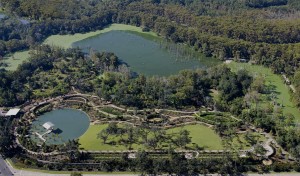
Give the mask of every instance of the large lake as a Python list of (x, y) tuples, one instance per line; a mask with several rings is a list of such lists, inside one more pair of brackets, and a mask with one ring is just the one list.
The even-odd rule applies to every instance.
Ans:
[[(189, 69), (206, 68), (220, 63), (217, 59), (213, 58), (209, 58), (202, 55), (194, 51), (186, 46), (177, 47), (180, 51), (178, 49), (174, 49), (174, 44), (170, 46), (163, 44), (162, 39), (153, 36), (130, 31), (122, 31), (115, 30), (108, 32), (73, 43), (72, 47), (79, 47), (83, 49), (87, 52), (91, 49), (99, 51), (114, 52), (121, 60), (129, 65), (132, 71), (146, 75), (151, 75), (166, 76), (178, 73), (180, 70)], [(189, 53), (187, 55), (181, 53)]]
[[(86, 132), (88, 128), (90, 123), (89, 118), (87, 114), (79, 110), (71, 109), (58, 109), (60, 110), (56, 110), (49, 112), (48, 112), (40, 116), (34, 121), (33, 122), (30, 130), (31, 134), (31, 138), (35, 141), (39, 143), (43, 142), (42, 141), (36, 134), (36, 132), (40, 134), (46, 134), (42, 138), (46, 139), (46, 144), (62, 144), (68, 141), (69, 140), (77, 139), (78, 138)], [(43, 126), (46, 122), (50, 122), (54, 124), (54, 129), (52, 133), (47, 134), (44, 133), (47, 131)]]

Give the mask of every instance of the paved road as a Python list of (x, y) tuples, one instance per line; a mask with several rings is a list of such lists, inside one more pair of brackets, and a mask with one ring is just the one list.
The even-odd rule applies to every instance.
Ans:
[(0, 156), (0, 176), (13, 176), (13, 173), (12, 173), (4, 159), (3, 159), (1, 155)]

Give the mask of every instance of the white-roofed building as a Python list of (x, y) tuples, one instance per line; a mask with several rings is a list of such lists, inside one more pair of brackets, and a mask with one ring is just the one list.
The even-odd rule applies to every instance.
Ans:
[(11, 109), (4, 115), (7, 116), (15, 116), (19, 113), (20, 109), (16, 108), (12, 109)]
[(47, 122), (43, 124), (43, 127), (47, 130), (53, 130), (53, 128), (55, 125), (54, 124), (50, 122)]

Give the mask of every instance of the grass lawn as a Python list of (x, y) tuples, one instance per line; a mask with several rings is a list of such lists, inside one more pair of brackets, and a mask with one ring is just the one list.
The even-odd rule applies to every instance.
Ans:
[(96, 31), (83, 34), (79, 33), (72, 35), (53, 35), (47, 38), (44, 42), (44, 44), (46, 44), (58, 46), (65, 48), (70, 48), (74, 42), (75, 42), (91, 37), (104, 33), (114, 30), (120, 30), (125, 31), (138, 32), (141, 34), (149, 34), (153, 36), (157, 36), (158, 35), (153, 32), (143, 32), (141, 27), (137, 27), (129, 25), (121, 24), (113, 24), (102, 30), (98, 30)]
[(212, 150), (216, 150), (223, 149), (222, 144), (222, 139), (211, 129), (203, 125), (185, 125), (187, 126), (169, 129), (168, 128), (167, 133), (178, 133), (181, 129), (185, 129), (189, 131), (192, 142), (190, 143), (194, 143), (197, 144), (205, 149)]
[(23, 62), (29, 58), (29, 51), (27, 50), (28, 51), (23, 51), (14, 53), (12, 56), (6, 57), (4, 58), (4, 62), (8, 64), (8, 67), (5, 67), (6, 71), (7, 70), (13, 71), (16, 70), (19, 65), (23, 63)]
[(82, 148), (86, 150), (115, 150), (122, 149), (117, 147), (113, 149), (112, 148), (110, 145), (103, 144), (102, 140), (97, 138), (97, 134), (102, 130), (106, 128), (108, 125), (106, 124), (104, 125), (90, 125), (90, 126), (86, 132), (79, 138), (80, 148)]
[[(107, 128), (108, 125), (106, 124), (102, 125), (90, 125), (90, 126), (86, 132), (79, 138), (80, 148), (82, 148), (85, 150), (127, 150), (129, 148), (123, 145), (117, 145), (103, 144), (103, 140), (97, 138), (97, 134), (102, 130), (106, 128)], [(134, 144), (133, 146), (132, 144), (133, 149), (141, 149), (145, 148), (141, 145)], [(108, 142), (114, 138), (109, 137), (107, 141)]]
[(276, 100), (278, 104), (279, 103), (283, 105), (283, 112), (284, 114), (289, 113), (293, 114), (295, 117), (296, 121), (300, 121), (300, 112), (291, 100), (291, 96), (290, 95), (288, 86), (285, 85), (281, 76), (282, 75), (277, 75), (273, 73), (272, 73), (271, 69), (268, 68), (263, 66), (257, 65), (252, 65), (248, 63), (240, 63), (232, 62), (228, 65), (233, 71), (237, 71), (241, 69), (245, 69), (252, 73), (254, 76), (258, 74), (265, 76), (266, 84), (267, 86), (271, 86), (274, 87), (273, 91), (276, 96)]
[[(182, 128), (187, 130), (190, 131), (190, 137), (192, 138), (192, 142), (190, 143), (194, 143), (197, 144), (205, 149), (211, 149), (215, 150), (222, 149), (222, 145), (221, 138), (216, 134), (215, 134), (213, 130), (205, 126), (201, 125), (186, 125), (188, 126), (174, 128), (170, 129), (167, 130), (167, 134), (171, 135), (179, 132)], [(107, 124), (103, 125), (91, 125), (85, 134), (83, 135), (79, 138), (80, 148), (82, 148), (85, 150), (126, 150), (129, 148), (128, 147), (121, 145), (115, 145), (103, 144), (102, 140), (97, 138), (97, 134), (102, 130), (107, 127)], [(144, 149), (144, 145), (134, 144), (132, 149)], [(110, 137), (107, 141), (111, 141)], [(192, 147), (192, 144), (188, 145)]]

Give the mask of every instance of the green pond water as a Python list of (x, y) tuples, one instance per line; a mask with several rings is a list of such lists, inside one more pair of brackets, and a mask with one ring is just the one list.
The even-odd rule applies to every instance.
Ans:
[(173, 44), (171, 45), (165, 44), (161, 38), (149, 35), (131, 31), (122, 31), (114, 30), (109, 32), (108, 32), (73, 43), (72, 47), (78, 47), (87, 52), (91, 49), (99, 51), (114, 52), (121, 60), (129, 65), (132, 71), (146, 75), (151, 75), (166, 76), (178, 73), (180, 70), (189, 69), (205, 68), (221, 63), (217, 59), (206, 57), (194, 51), (186, 46), (182, 45), (181, 46)]
[(50, 112), (48, 112), (40, 116), (33, 122), (30, 130), (31, 134), (31, 139), (39, 143), (42, 143), (42, 140), (34, 133), (37, 132), (42, 135), (43, 134), (47, 131), (42, 125), (47, 122), (50, 122), (54, 124), (54, 130), (50, 133), (43, 136), (44, 139), (46, 139), (46, 144), (62, 144), (68, 141), (69, 140), (76, 139), (78, 138), (86, 132), (88, 128), (90, 123), (89, 118), (86, 113), (83, 112), (79, 110), (71, 109), (61, 109), (57, 110), (54, 110)]

